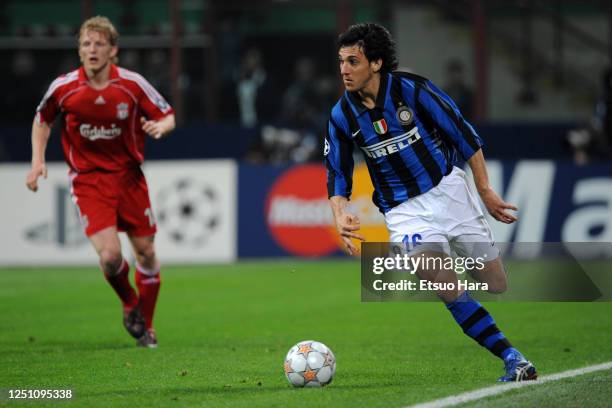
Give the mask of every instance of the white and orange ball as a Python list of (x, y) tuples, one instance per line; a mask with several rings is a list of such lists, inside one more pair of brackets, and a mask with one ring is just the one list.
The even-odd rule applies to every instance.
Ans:
[(328, 385), (333, 379), (336, 369), (336, 361), (333, 352), (324, 344), (320, 342), (311, 340), (299, 342), (289, 350), (285, 359), (284, 366), (284, 372), (289, 382), (296, 387), (320, 387)]

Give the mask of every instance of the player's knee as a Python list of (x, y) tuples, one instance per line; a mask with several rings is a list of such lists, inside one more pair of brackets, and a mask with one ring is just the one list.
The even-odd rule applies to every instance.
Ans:
[(155, 249), (153, 245), (148, 245), (137, 248), (135, 251), (135, 255), (137, 259), (138, 263), (146, 267), (151, 267), (155, 265), (156, 261), (156, 254)]
[(499, 294), (504, 293), (507, 289), (507, 280), (505, 276), (505, 275), (496, 278), (488, 283), (488, 292), (494, 294)]
[(507, 289), (507, 278), (504, 266), (499, 258), (486, 264), (486, 267), (480, 272), (479, 277), (481, 282), (485, 282), (488, 286), (487, 291), (493, 294), (499, 294), (504, 293)]
[(100, 251), (99, 255), (100, 259), (100, 264), (104, 272), (110, 275), (116, 274), (120, 267), (123, 260), (122, 255), (120, 249), (111, 248), (107, 248)]

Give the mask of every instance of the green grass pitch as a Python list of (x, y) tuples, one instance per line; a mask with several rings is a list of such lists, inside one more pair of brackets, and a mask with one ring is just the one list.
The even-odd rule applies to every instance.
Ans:
[[(71, 388), (75, 394), (74, 400), (61, 402), (34, 402), (35, 406), (139, 407), (198, 406), (245, 407), (293, 406), (402, 407), (488, 386), (502, 373), (502, 363), (463, 334), (441, 303), (360, 303), (359, 264), (351, 261), (302, 261), (288, 259), (271, 262), (244, 262), (223, 266), (164, 267), (156, 321), (159, 349), (138, 349), (122, 327), (120, 303), (96, 268), (0, 269), (0, 389), (54, 389)], [(485, 304), (511, 342), (533, 360), (542, 375), (612, 360), (612, 303), (500, 303)], [(312, 338), (328, 344), (337, 357), (337, 373), (331, 385), (322, 389), (293, 389), (283, 376), (282, 364), (286, 352), (295, 342)], [(594, 399), (575, 406), (603, 405), (612, 399), (611, 371), (520, 390), (479, 402), (477, 406), (500, 406), (516, 398), (523, 407), (534, 401), (546, 401), (553, 406), (574, 401), (560, 399), (573, 387)], [(24, 404), (2, 399), (0, 405), (10, 407)]]

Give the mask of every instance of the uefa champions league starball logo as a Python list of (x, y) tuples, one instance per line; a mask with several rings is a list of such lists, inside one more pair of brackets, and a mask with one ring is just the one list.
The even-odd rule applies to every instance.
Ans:
[(175, 183), (164, 188), (157, 194), (157, 218), (160, 225), (160, 232), (168, 234), (170, 239), (178, 244), (186, 244), (194, 246), (204, 245), (218, 228), (221, 221), (221, 205), (218, 193), (213, 186), (190, 178), (182, 178)]

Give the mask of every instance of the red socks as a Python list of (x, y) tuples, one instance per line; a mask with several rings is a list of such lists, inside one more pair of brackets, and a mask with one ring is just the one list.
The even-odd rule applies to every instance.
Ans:
[(106, 279), (115, 291), (122, 302), (125, 314), (131, 311), (137, 304), (140, 308), (140, 311), (145, 320), (147, 329), (151, 329), (153, 324), (153, 317), (158, 295), (160, 284), (160, 277), (159, 270), (150, 271), (137, 264), (136, 269), (136, 284), (139, 295), (130, 284), (128, 276), (129, 270), (129, 265), (124, 258), (117, 274), (113, 276), (105, 275)]
[(136, 284), (139, 292), (140, 302), (140, 310), (145, 320), (147, 329), (152, 329), (153, 318), (160, 285), (160, 278), (159, 269), (153, 271), (144, 269), (143, 267), (137, 264), (136, 267)]
[(138, 297), (134, 289), (130, 284), (128, 276), (129, 268), (129, 264), (123, 259), (117, 275), (111, 276), (104, 274), (106, 279), (112, 287), (122, 302), (124, 310), (124, 312), (128, 312), (138, 304)]

